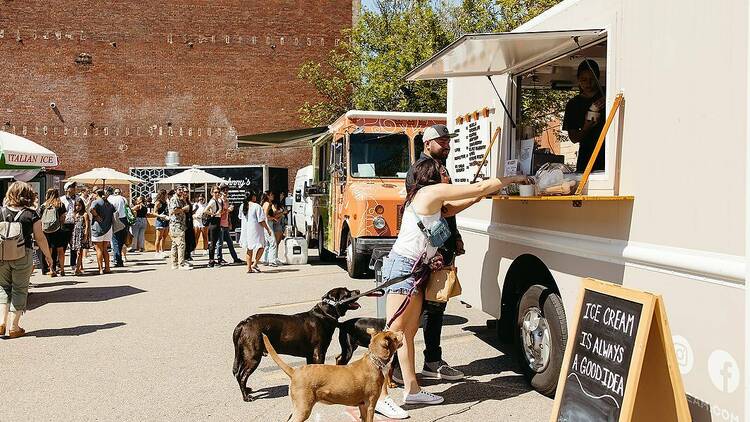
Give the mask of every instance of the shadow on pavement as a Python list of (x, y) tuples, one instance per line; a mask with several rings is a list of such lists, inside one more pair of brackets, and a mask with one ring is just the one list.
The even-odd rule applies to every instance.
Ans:
[[(485, 382), (473, 380), (468, 380), (460, 381), (439, 394), (445, 399), (444, 404), (459, 404), (463, 403), (478, 402), (471, 405), (491, 400), (496, 401), (500, 401), (515, 397), (532, 390), (524, 377), (520, 375), (515, 375), (511, 376), (501, 376)], [(406, 410), (424, 407), (423, 405), (405, 405), (402, 407)], [(467, 408), (457, 411), (460, 413), (469, 409)]]
[(36, 337), (40, 338), (44, 337), (75, 336), (90, 334), (100, 330), (110, 329), (126, 325), (124, 322), (116, 322), (112, 323), (95, 325), (86, 325), (55, 329), (45, 329), (32, 331), (27, 333), (26, 336)]
[(104, 287), (65, 288), (47, 292), (34, 292), (34, 294), (29, 296), (27, 308), (30, 310), (36, 309), (48, 303), (65, 303), (88, 302), (101, 302), (145, 292), (146, 291), (130, 286), (108, 286)]
[(121, 274), (125, 273), (126, 274), (134, 274), (141, 273), (145, 272), (156, 271), (156, 268), (147, 268), (145, 269), (141, 269), (135, 270), (131, 269), (123, 270), (113, 270), (113, 273)]
[(30, 284), (30, 287), (35, 288), (44, 288), (64, 286), (68, 286), (86, 283), (82, 281), (67, 280), (69, 281), (62, 281), (46, 283), (34, 283)]
[(254, 399), (268, 399), (284, 397), (288, 396), (289, 392), (289, 388), (287, 384), (278, 386), (268, 387), (253, 391), (253, 395)]
[(268, 269), (262, 270), (262, 273), (269, 274), (283, 273), (292, 272), (297, 272), (301, 270), (299, 269), (291, 269), (293, 268), (287, 269), (280, 269), (276, 268), (278, 269)]

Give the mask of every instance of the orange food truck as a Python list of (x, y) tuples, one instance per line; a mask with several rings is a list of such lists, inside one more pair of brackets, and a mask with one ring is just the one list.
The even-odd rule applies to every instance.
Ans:
[(312, 239), (317, 241), (320, 259), (330, 259), (345, 256), (349, 275), (353, 277), (361, 277), (367, 274), (371, 253), (376, 248), (390, 248), (397, 238), (405, 195), (405, 180), (408, 168), (422, 150), (421, 135), (425, 128), (435, 124), (445, 124), (445, 114), (366, 111), (352, 110), (343, 115), (330, 125), (328, 131), (313, 142), (313, 184), (307, 190), (308, 195), (313, 198)]

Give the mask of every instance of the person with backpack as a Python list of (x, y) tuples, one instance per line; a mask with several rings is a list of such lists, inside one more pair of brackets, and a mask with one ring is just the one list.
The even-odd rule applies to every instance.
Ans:
[(35, 198), (35, 193), (31, 185), (24, 182), (17, 181), (12, 183), (8, 189), (4, 203), (4, 207), (0, 210), (0, 336), (4, 336), (7, 330), (9, 338), (16, 338), (25, 335), (25, 330), (19, 326), (20, 318), (26, 309), (30, 277), (33, 272), (33, 250), (34, 238), (48, 266), (52, 268), (52, 258), (39, 216), (32, 208)]
[(104, 189), (100, 189), (96, 191), (97, 199), (91, 203), (90, 212), (92, 217), (91, 240), (96, 251), (98, 268), (100, 274), (107, 274), (111, 273), (110, 266), (110, 258), (108, 250), (109, 245), (113, 237), (113, 221), (115, 217), (115, 207), (106, 200), (106, 195)]
[(49, 246), (53, 251), (54, 259), (53, 264), (49, 269), (50, 277), (56, 277), (59, 269), (59, 276), (65, 276), (65, 268), (64, 263), (65, 253), (65, 249), (69, 241), (68, 232), (62, 229), (67, 211), (65, 206), (60, 199), (59, 191), (55, 188), (49, 188), (46, 193), (46, 199), (42, 207), (42, 214), (41, 216), (42, 228)]

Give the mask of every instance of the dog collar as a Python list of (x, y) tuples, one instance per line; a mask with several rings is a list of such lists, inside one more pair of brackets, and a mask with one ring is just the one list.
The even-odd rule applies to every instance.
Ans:
[[(340, 317), (335, 317), (327, 312), (319, 303), (316, 307), (320, 310), (321, 313), (335, 322), (338, 323), (338, 318)], [(337, 309), (334, 305), (333, 308), (336, 312), (338, 315), (338, 311)], [(328, 304), (329, 304), (325, 299), (321, 302)]]
[(389, 361), (386, 361), (370, 352), (367, 352), (368, 355), (373, 364), (381, 370), (385, 369), (389, 363)]

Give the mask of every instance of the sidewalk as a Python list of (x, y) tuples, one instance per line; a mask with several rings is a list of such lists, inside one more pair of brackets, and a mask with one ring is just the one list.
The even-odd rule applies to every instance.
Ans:
[[(270, 268), (263, 274), (246, 274), (243, 266), (185, 271), (168, 269), (167, 263), (148, 254), (130, 254), (130, 262), (110, 275), (52, 278), (34, 274), (29, 312), (21, 320), (28, 333), (24, 338), (0, 341), (4, 358), (0, 363), (0, 373), (5, 374), (4, 397), (8, 404), (1, 420), (87, 420), (110, 421), (152, 420), (285, 421), (291, 412), (287, 376), (267, 357), (250, 379), (249, 384), (262, 398), (250, 403), (243, 402), (231, 370), (233, 357), (232, 331), (239, 321), (254, 313), (294, 313), (310, 309), (328, 289), (341, 286), (363, 290), (372, 286), (372, 280), (353, 280), (337, 265), (314, 263), (310, 265)], [(469, 375), (464, 382), (425, 381), (427, 390), (446, 396), (444, 405), (409, 409), (412, 421), (472, 421), (484, 419), (503, 421), (539, 421), (548, 419), (552, 401), (530, 390), (524, 379), (514, 371), (516, 363), (496, 348), (493, 332), (485, 328), (486, 316), (455, 301), (449, 304), (442, 343), (446, 360)], [(344, 407), (317, 404), (310, 421), (352, 421), (359, 412)], [(362, 298), (362, 308), (344, 318), (375, 315), (375, 299)], [(326, 357), (331, 364), (339, 348), (336, 334)], [(302, 358), (281, 356), (294, 367), (304, 363)], [(391, 390), (391, 395), (400, 403), (401, 389)], [(195, 265), (205, 265), (206, 257), (197, 257)], [(422, 336), (419, 332), (417, 350), (422, 349)], [(422, 357), (418, 352), (417, 363), (421, 369)], [(360, 348), (354, 358), (359, 358), (365, 350)]]

